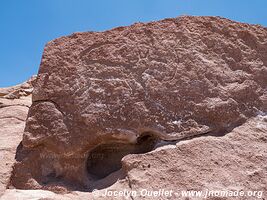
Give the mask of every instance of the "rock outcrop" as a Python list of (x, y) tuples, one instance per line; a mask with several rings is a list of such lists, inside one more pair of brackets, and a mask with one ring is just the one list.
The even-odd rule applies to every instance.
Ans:
[(32, 102), (31, 95), (33, 88), (32, 84), (36, 77), (33, 77), (29, 80), (22, 84), (12, 87), (0, 88), (0, 146), (0, 160), (1, 158), (0, 167), (0, 197), (8, 185), (12, 169), (12, 165), (13, 165), (15, 161), (15, 157), (16, 149), (20, 142), (21, 142), (27, 116), (28, 110)]
[[(156, 191), (160, 189), (171, 190), (175, 191), (171, 197), (162, 196), (158, 197), (145, 196), (145, 197), (124, 195), (115, 199), (175, 199), (188, 200), (189, 197), (182, 196), (182, 191), (228, 191), (254, 191), (254, 195), (251, 196), (224, 197), (209, 196), (207, 199), (215, 200), (220, 199), (248, 200), (255, 199), (263, 199), (266, 197), (267, 185), (266, 167), (267, 159), (266, 145), (267, 137), (267, 117), (260, 115), (247, 121), (233, 130), (225, 136), (221, 137), (215, 137), (211, 136), (195, 138), (195, 139), (161, 147), (149, 153), (140, 155), (128, 155), (122, 160), (127, 176), (106, 189), (96, 191), (92, 193), (75, 191), (69, 192), (66, 194), (56, 194), (52, 192), (43, 190), (30, 190), (8, 189), (0, 200), (8, 200), (12, 199), (29, 200), (43, 199), (52, 200), (74, 200), (95, 199), (108, 200), (116, 197), (110, 196), (104, 196), (106, 191), (141, 191), (145, 189), (149, 191)], [(203, 199), (203, 196), (194, 199)]]
[[(249, 122), (257, 115), (265, 116), (267, 109), (267, 29), (257, 25), (239, 23), (217, 17), (182, 17), (143, 24), (141, 22), (128, 27), (120, 27), (104, 32), (75, 33), (75, 34), (57, 39), (46, 44), (33, 94), (33, 103), (29, 111), (22, 143), (16, 155), (16, 162), (10, 184), (20, 189), (85, 190), (102, 189), (116, 183), (131, 181), (130, 188), (140, 187), (153, 178), (164, 183), (189, 189), (186, 180), (188, 176), (206, 169), (206, 174), (200, 174), (192, 178), (197, 188), (206, 188), (216, 182), (219, 188), (223, 186), (217, 182), (224, 181), (229, 187), (234, 179), (227, 177), (224, 170), (228, 170), (228, 175), (234, 175), (233, 160), (246, 161), (246, 154), (252, 147), (255, 151), (250, 153), (256, 157), (239, 166), (245, 170), (251, 165), (250, 174), (257, 170), (258, 178), (261, 178), (262, 185), (248, 178), (248, 174), (240, 181), (252, 181), (243, 187), (250, 187), (254, 183), (263, 190), (266, 179), (263, 174), (266, 173), (266, 121), (261, 122), (264, 126), (254, 131), (256, 122)], [(154, 151), (158, 146), (171, 142), (177, 143), (175, 149), (170, 150)], [(255, 123), (252, 127), (253, 131), (239, 128), (248, 123)], [(136, 174), (143, 173), (145, 178), (142, 180), (135, 177)], [(128, 161), (129, 158), (140, 159), (143, 161), (137, 162)], [(148, 166), (152, 166), (158, 170), (151, 171)], [(190, 141), (177, 143), (182, 140), (191, 139)], [(233, 132), (233, 136), (225, 134)], [(136, 156), (131, 154), (145, 154)], [(226, 159), (227, 155), (234, 155)], [(171, 177), (165, 173), (171, 173)]]

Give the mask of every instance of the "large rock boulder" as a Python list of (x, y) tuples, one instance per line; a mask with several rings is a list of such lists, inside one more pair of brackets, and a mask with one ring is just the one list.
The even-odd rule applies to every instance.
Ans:
[[(169, 141), (176, 141), (201, 136), (223, 136), (258, 114), (266, 113), (267, 91), (267, 29), (260, 26), (239, 23), (217, 17), (180, 17), (145, 24), (138, 23), (128, 27), (121, 27), (103, 32), (92, 32), (78, 33), (49, 42), (45, 47), (33, 95), (33, 103), (29, 111), (22, 143), (17, 153), (17, 162), (14, 168), (11, 184), (17, 188), (28, 189), (40, 188), (55, 189), (63, 188), (92, 190), (109, 186), (119, 178), (124, 179), (128, 169), (126, 164), (122, 166), (121, 160), (125, 155), (145, 153)], [(195, 150), (200, 151), (195, 142)], [(205, 147), (205, 140), (200, 144)], [(179, 154), (180, 150), (172, 151)]]

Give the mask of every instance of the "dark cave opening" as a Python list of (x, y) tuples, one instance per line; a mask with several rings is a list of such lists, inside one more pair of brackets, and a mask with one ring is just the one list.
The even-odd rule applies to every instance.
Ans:
[(140, 154), (149, 152), (153, 150), (158, 140), (156, 137), (148, 133), (142, 133), (138, 138), (136, 144), (128, 144), (117, 142), (108, 143), (102, 144), (96, 147), (92, 150), (90, 152), (87, 159), (87, 171), (89, 176), (95, 180), (99, 180), (104, 178), (110, 174), (121, 169), (122, 165), (120, 160), (125, 156), (129, 154)]

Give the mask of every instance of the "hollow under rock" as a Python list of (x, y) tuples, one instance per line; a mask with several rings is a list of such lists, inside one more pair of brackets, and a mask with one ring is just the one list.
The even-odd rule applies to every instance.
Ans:
[(128, 144), (117, 142), (108, 143), (102, 144), (94, 148), (89, 154), (87, 160), (87, 170), (88, 174), (92, 179), (97, 180), (102, 179), (114, 172), (120, 170), (122, 166), (121, 159), (125, 156), (129, 154), (140, 154), (149, 152), (153, 150), (158, 140), (155, 136), (146, 133), (141, 135), (138, 139), (136, 144)]

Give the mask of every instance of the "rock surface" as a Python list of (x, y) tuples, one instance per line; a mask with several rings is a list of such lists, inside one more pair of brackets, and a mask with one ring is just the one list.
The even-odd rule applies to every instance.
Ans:
[[(220, 138), (211, 136), (198, 138), (178, 143), (174, 147), (155, 151), (144, 155), (128, 155), (123, 160), (127, 173), (128, 180), (131, 184), (131, 189), (139, 191), (145, 188), (149, 190), (154, 190), (163, 189), (178, 191), (171, 199), (188, 199), (182, 196), (181, 191), (191, 190), (200, 191), (258, 191), (257, 195), (250, 197), (246, 197), (222, 198), (210, 197), (207, 199), (262, 199), (266, 198), (267, 190), (267, 115), (251, 119), (242, 125), (236, 128), (225, 136)], [(144, 199), (154, 199), (147, 197)]]
[[(265, 116), (267, 109), (267, 29), (261, 26), (244, 24), (216, 17), (181, 17), (146, 24), (138, 23), (128, 27), (119, 27), (109, 31), (78, 33), (49, 42), (45, 48), (33, 95), (33, 103), (29, 111), (22, 143), (16, 155), (17, 160), (12, 174), (11, 185), (19, 189), (47, 189), (62, 192), (70, 190), (83, 190), (88, 191), (110, 187), (139, 189), (143, 187), (174, 187), (188, 189), (212, 189), (237, 187), (244, 189), (266, 190), (266, 121), (258, 116)], [(179, 143), (172, 149), (153, 151), (158, 146), (173, 141)], [(188, 141), (178, 142), (185, 139)], [(132, 155), (138, 153), (143, 155)]]
[[(234, 129), (228, 134), (222, 137), (201, 137), (162, 147), (148, 153), (140, 155), (129, 155), (123, 158), (123, 164), (128, 178), (119, 180), (110, 187), (106, 188), (109, 191), (140, 191), (144, 189), (156, 191), (160, 189), (173, 190), (177, 193), (169, 198), (163, 196), (158, 198), (145, 196), (145, 198), (137, 197), (119, 197), (116, 199), (179, 199), (183, 200), (194, 199), (203, 199), (199, 197), (196, 198), (182, 197), (181, 191), (192, 190), (207, 191), (205, 190), (213, 191), (227, 190), (236, 191), (256, 191), (255, 195), (251, 197), (244, 197), (224, 198), (212, 197), (206, 198), (211, 200), (224, 199), (246, 200), (257, 199), (265, 199), (267, 190), (267, 152), (266, 148), (267, 136), (267, 116), (260, 115), (250, 119), (240, 126)], [(112, 197), (101, 196), (105, 194), (105, 189), (99, 191), (99, 196), (93, 196), (93, 193), (74, 191), (63, 194), (58, 194), (44, 190), (30, 190), (8, 189), (1, 198), (1, 200), (8, 200), (12, 199), (27, 200), (45, 199), (54, 200), (68, 200), (73, 199), (77, 200), (92, 199), (100, 199), (105, 200), (112, 199)]]
[(0, 142), (0, 160), (1, 158), (0, 167), (0, 197), (8, 184), (12, 169), (12, 165), (13, 165), (15, 161), (15, 157), (16, 149), (20, 142), (21, 142), (28, 110), (31, 105), (32, 101), (31, 94), (33, 89), (32, 82), (36, 79), (33, 77), (28, 81), (22, 84), (12, 87), (4, 88), (0, 88)]

